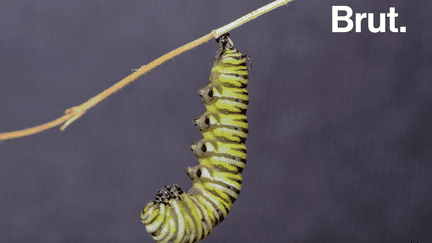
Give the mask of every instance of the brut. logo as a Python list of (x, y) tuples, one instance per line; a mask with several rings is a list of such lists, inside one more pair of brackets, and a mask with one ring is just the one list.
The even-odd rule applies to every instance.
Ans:
[[(389, 19), (389, 30), (392, 32), (397, 32), (406, 33), (406, 27), (402, 26), (398, 29), (395, 25), (395, 21), (399, 14), (395, 12), (395, 7), (390, 7), (388, 13), (380, 13), (379, 27), (375, 27), (374, 22), (374, 13), (355, 13), (355, 32), (361, 32), (361, 25), (363, 19), (368, 19), (368, 30), (373, 33), (386, 32), (386, 17), (390, 18)], [(348, 6), (332, 6), (332, 32), (348, 32), (352, 30), (354, 26), (353, 20), (351, 18), (353, 14), (353, 10)], [(338, 27), (339, 21), (345, 21), (348, 25), (344, 27)], [(339, 16), (339, 11), (345, 11), (347, 15), (343, 16)]]

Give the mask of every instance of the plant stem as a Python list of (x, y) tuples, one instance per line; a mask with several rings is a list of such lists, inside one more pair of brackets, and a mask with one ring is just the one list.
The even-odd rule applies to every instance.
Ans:
[(288, 3), (293, 0), (276, 0), (222, 27), (212, 31), (208, 34), (198, 39), (180, 47), (164, 55), (148, 64), (143, 66), (125, 78), (81, 105), (70, 108), (65, 111), (65, 115), (53, 121), (34, 127), (16, 131), (3, 133), (0, 133), (0, 141), (23, 137), (38, 133), (60, 125), (61, 125), (60, 130), (62, 131), (74, 121), (79, 118), (88, 110), (111, 95), (150, 71), (167, 61), (212, 39), (220, 36), (270, 11)]

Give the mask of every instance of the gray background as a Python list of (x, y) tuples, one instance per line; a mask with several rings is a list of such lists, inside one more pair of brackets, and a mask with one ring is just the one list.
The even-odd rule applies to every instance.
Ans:
[[(432, 45), (431, 1), (364, 1), (296, 0), (231, 32), (232, 39), (240, 52), (254, 57), (249, 86), (250, 102), (249, 111), (248, 164), (244, 171), (243, 189), (229, 216), (204, 242), (430, 242), (431, 213), (432, 155), (432, 83)], [(200, 134), (190, 120), (206, 111), (195, 90), (207, 85), (217, 43), (211, 41), (162, 65), (90, 110), (62, 133), (57, 128), (32, 136), (4, 142), (0, 147), (0, 242), (154, 242), (140, 221), (140, 211), (164, 184), (177, 183), (187, 191), (191, 184), (183, 168), (199, 163), (187, 145), (200, 139)], [(84, 102), (131, 73), (130, 69), (137, 68), (176, 48), (208, 33), (269, 2), (256, 0), (116, 1), (17, 0), (0, 6), (0, 132), (12, 131), (45, 123), (63, 115), (66, 109)], [(399, 15), (395, 25), (407, 27), (407, 33), (370, 33), (365, 20), (361, 33), (331, 33), (331, 5), (348, 5), (357, 13), (387, 13), (392, 6)]]

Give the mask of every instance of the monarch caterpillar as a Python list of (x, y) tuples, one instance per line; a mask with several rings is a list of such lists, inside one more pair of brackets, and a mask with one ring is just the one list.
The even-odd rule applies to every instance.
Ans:
[(228, 34), (224, 34), (217, 39), (218, 47), (211, 72), (209, 85), (197, 91), (203, 101), (207, 111), (198, 118), (192, 120), (203, 135), (203, 139), (189, 146), (199, 160), (199, 165), (185, 169), (193, 184), (192, 188), (186, 193), (176, 184), (172, 187), (165, 185), (165, 189), (158, 191), (155, 199), (148, 203), (141, 213), (141, 220), (146, 225), (146, 229), (157, 242), (197, 242), (210, 234), (215, 226), (222, 222), (229, 212), (240, 191), (242, 184), (242, 173), (247, 159), (245, 142), (248, 135), (248, 124), (246, 113), (248, 106), (248, 92), (246, 88), (248, 83), (248, 74), (246, 64), (246, 56), (250, 61), (249, 68), (251, 64), (251, 58), (238, 52)]

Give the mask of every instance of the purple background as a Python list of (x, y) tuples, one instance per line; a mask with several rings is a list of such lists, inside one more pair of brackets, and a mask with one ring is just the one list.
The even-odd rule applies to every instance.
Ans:
[[(249, 112), (248, 163), (243, 173), (244, 180), (242, 192), (228, 217), (204, 242), (427, 242), (431, 241), (432, 129), (432, 46), (431, 1), (364, 1), (296, 0), (231, 32), (231, 37), (239, 51), (253, 58), (249, 87), (250, 101)], [(211, 41), (169, 61), (96, 106), (62, 132), (57, 128), (33, 136), (7, 141), (0, 145), (0, 242), (154, 242), (140, 221), (140, 211), (164, 184), (176, 183), (186, 190), (192, 186), (183, 168), (199, 163), (186, 146), (202, 137), (190, 120), (206, 111), (195, 90), (207, 85), (217, 43)], [(42, 124), (62, 116), (65, 110), (86, 101), (131, 73), (130, 69), (137, 68), (180, 46), (198, 38), (271, 1), (222, 0), (158, 1), (115, 1), (18, 0), (0, 5), (0, 132), (11, 131)], [(407, 33), (370, 33), (365, 19), (361, 33), (331, 33), (331, 5), (349, 5), (355, 13), (387, 13), (390, 7), (396, 7), (396, 26), (407, 26)]]

